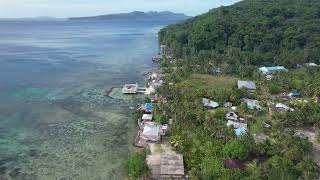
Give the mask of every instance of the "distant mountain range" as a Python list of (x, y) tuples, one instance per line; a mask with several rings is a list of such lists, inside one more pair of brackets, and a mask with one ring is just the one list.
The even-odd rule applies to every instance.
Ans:
[(159, 12), (150, 11), (152, 12), (147, 12), (133, 11), (135, 12), (127, 13), (111, 14), (107, 15), (103, 15), (87, 17), (77, 17), (69, 18), (69, 20), (184, 20), (190, 18), (190, 16), (188, 16), (182, 13), (175, 13), (167, 11)]

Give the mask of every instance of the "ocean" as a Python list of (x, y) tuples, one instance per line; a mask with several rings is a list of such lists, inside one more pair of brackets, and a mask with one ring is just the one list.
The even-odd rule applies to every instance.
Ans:
[(130, 152), (134, 151), (132, 141), (136, 135), (135, 123), (131, 116), (130, 106), (136, 106), (143, 101), (143, 95), (123, 96), (118, 88), (109, 96), (105, 96), (105, 91), (113, 87), (120, 87), (125, 83), (139, 83), (143, 85), (143, 73), (154, 67), (151, 60), (152, 56), (158, 52), (158, 45), (157, 32), (163, 27), (174, 22), (96, 21), (70, 21), (66, 20), (48, 21), (37, 21), (5, 20), (0, 22), (0, 179), (61, 180), (87, 180), (124, 179), (125, 175), (123, 165)]

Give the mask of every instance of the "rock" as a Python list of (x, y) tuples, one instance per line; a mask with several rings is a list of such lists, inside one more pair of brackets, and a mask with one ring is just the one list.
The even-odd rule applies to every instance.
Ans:
[(3, 174), (7, 173), (6, 172), (7, 168), (6, 166), (1, 166), (0, 169), (0, 175)]
[(21, 169), (22, 168), (14, 168), (9, 174), (10, 176), (14, 178), (14, 177), (18, 176), (21, 172), (20, 173)]
[(33, 157), (35, 157), (37, 155), (37, 151), (34, 149), (33, 149), (28, 152), (28, 156)]

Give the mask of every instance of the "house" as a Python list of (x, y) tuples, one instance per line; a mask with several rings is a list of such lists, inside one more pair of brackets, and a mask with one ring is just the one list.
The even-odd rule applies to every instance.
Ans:
[(203, 98), (202, 100), (203, 106), (207, 108), (211, 108), (214, 109), (219, 107), (219, 103), (212, 101), (206, 98)]
[(184, 169), (183, 157), (181, 154), (169, 153), (171, 154), (166, 153), (160, 155), (160, 178), (163, 179), (184, 179), (185, 174)]
[(306, 66), (309, 67), (317, 67), (319, 66), (315, 63), (306, 63)]
[(153, 115), (151, 114), (143, 114), (142, 119), (144, 121), (152, 121), (153, 117)]
[(242, 89), (245, 88), (245, 89), (253, 91), (256, 90), (256, 86), (254, 82), (252, 81), (244, 81), (238, 80), (237, 85), (238, 85), (238, 89)]
[(247, 103), (245, 104), (249, 107), (248, 108), (253, 110), (255, 109), (259, 111), (263, 110), (261, 109), (263, 108), (259, 105), (259, 101), (246, 98), (243, 98), (244, 103)]
[(155, 62), (162, 60), (163, 56), (164, 55), (155, 55), (154, 57), (153, 55), (152, 61), (156, 61)]
[(301, 97), (301, 94), (298, 92), (293, 92), (288, 95), (291, 97), (296, 97), (294, 98)]
[(241, 160), (234, 159), (230, 159), (228, 160), (224, 160), (224, 165), (226, 168), (233, 169), (237, 169), (244, 170), (245, 168), (245, 164), (240, 161)]
[(259, 68), (259, 72), (263, 73), (264, 74), (269, 75), (275, 73), (275, 72), (288, 71), (288, 69), (287, 69), (283, 66), (274, 66), (272, 67), (263, 67)]
[(228, 113), (227, 113), (225, 117), (226, 117), (227, 120), (236, 121), (238, 121), (239, 116), (234, 112), (230, 112)]
[(160, 45), (160, 55), (165, 55), (166, 53), (167, 46), (165, 45)]
[(224, 102), (224, 107), (229, 108), (230, 108), (234, 105), (230, 102), (226, 102), (225, 104)]
[(221, 75), (222, 73), (221, 68), (213, 68), (212, 70), (212, 74), (217, 75)]
[(152, 86), (150, 86), (146, 88), (144, 94), (147, 95), (151, 95), (155, 93), (155, 88)]
[(145, 123), (141, 134), (140, 137), (142, 140), (147, 141), (156, 142), (160, 140), (160, 130), (161, 126), (154, 123), (148, 122), (150, 123)]
[(139, 87), (137, 83), (135, 84), (125, 84), (122, 89), (122, 93), (125, 94), (136, 94), (138, 90)]
[(275, 107), (277, 111), (284, 112), (293, 111), (295, 110), (286, 105), (282, 103), (277, 103)]
[(151, 113), (153, 109), (153, 104), (151, 103), (146, 103), (145, 107), (145, 111), (148, 113)]
[(237, 137), (239, 137), (244, 134), (246, 134), (247, 130), (246, 128), (237, 128), (236, 130), (235, 128), (235, 133)]
[(247, 123), (240, 122), (236, 122), (234, 121), (228, 120), (227, 125), (228, 127), (232, 126), (236, 129), (243, 128), (243, 129), (247, 129)]

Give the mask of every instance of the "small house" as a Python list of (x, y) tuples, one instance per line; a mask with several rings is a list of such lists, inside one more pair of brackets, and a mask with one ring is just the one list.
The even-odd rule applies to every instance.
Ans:
[(306, 63), (306, 66), (309, 67), (317, 67), (319, 66), (315, 63)]
[(165, 45), (160, 45), (160, 55), (165, 55), (166, 54), (167, 46)]
[(273, 66), (271, 67), (263, 67), (259, 68), (259, 72), (260, 72), (267, 75), (274, 74), (272, 73), (279, 72), (288, 71), (288, 69), (287, 69), (283, 66)]
[(232, 126), (236, 129), (243, 128), (243, 129), (247, 129), (247, 123), (240, 122), (236, 122), (234, 121), (228, 120), (227, 125), (228, 127)]
[(262, 109), (262, 108), (259, 103), (259, 101), (246, 98), (243, 98), (244, 103), (247, 103), (245, 104), (249, 107), (248, 108), (253, 110), (255, 109), (259, 111), (263, 110)]
[(202, 100), (203, 106), (207, 108), (214, 109), (219, 107), (219, 103), (217, 102), (212, 101), (206, 98), (203, 98)]
[(143, 130), (140, 136), (141, 139), (145, 141), (147, 141), (156, 142), (160, 140), (160, 130), (161, 126), (154, 123), (145, 123), (144, 128), (143, 126)]
[(161, 61), (163, 57), (163, 55), (155, 55), (154, 57), (153, 55), (152, 61), (158, 62), (156, 61)]
[(252, 91), (256, 90), (256, 86), (254, 82), (252, 81), (244, 81), (238, 80), (237, 85), (238, 85), (238, 89), (242, 89), (244, 88), (248, 90)]
[(183, 157), (181, 154), (169, 153), (171, 154), (166, 153), (160, 155), (160, 179), (184, 179), (185, 175), (184, 168)]
[(153, 109), (153, 103), (146, 103), (145, 108), (145, 110), (147, 113), (151, 113)]
[(239, 116), (234, 112), (230, 112), (228, 113), (227, 113), (225, 117), (226, 117), (227, 120), (236, 121), (238, 121)]
[(122, 89), (122, 93), (125, 94), (136, 94), (137, 92), (139, 87), (138, 84), (125, 84)]
[(284, 112), (293, 111), (295, 110), (286, 105), (282, 103), (277, 103), (275, 107), (277, 111)]
[(237, 137), (239, 137), (244, 134), (246, 134), (247, 130), (246, 128), (238, 128), (234, 130)]
[(230, 108), (234, 105), (230, 102), (225, 102), (224, 105), (224, 107), (229, 108)]
[(297, 98), (301, 97), (301, 94), (299, 92), (293, 92), (288, 95), (291, 97)]
[(212, 70), (212, 74), (217, 75), (221, 75), (222, 73), (221, 68), (213, 68)]
[(152, 121), (153, 117), (153, 115), (151, 114), (143, 114), (142, 119), (144, 121)]

